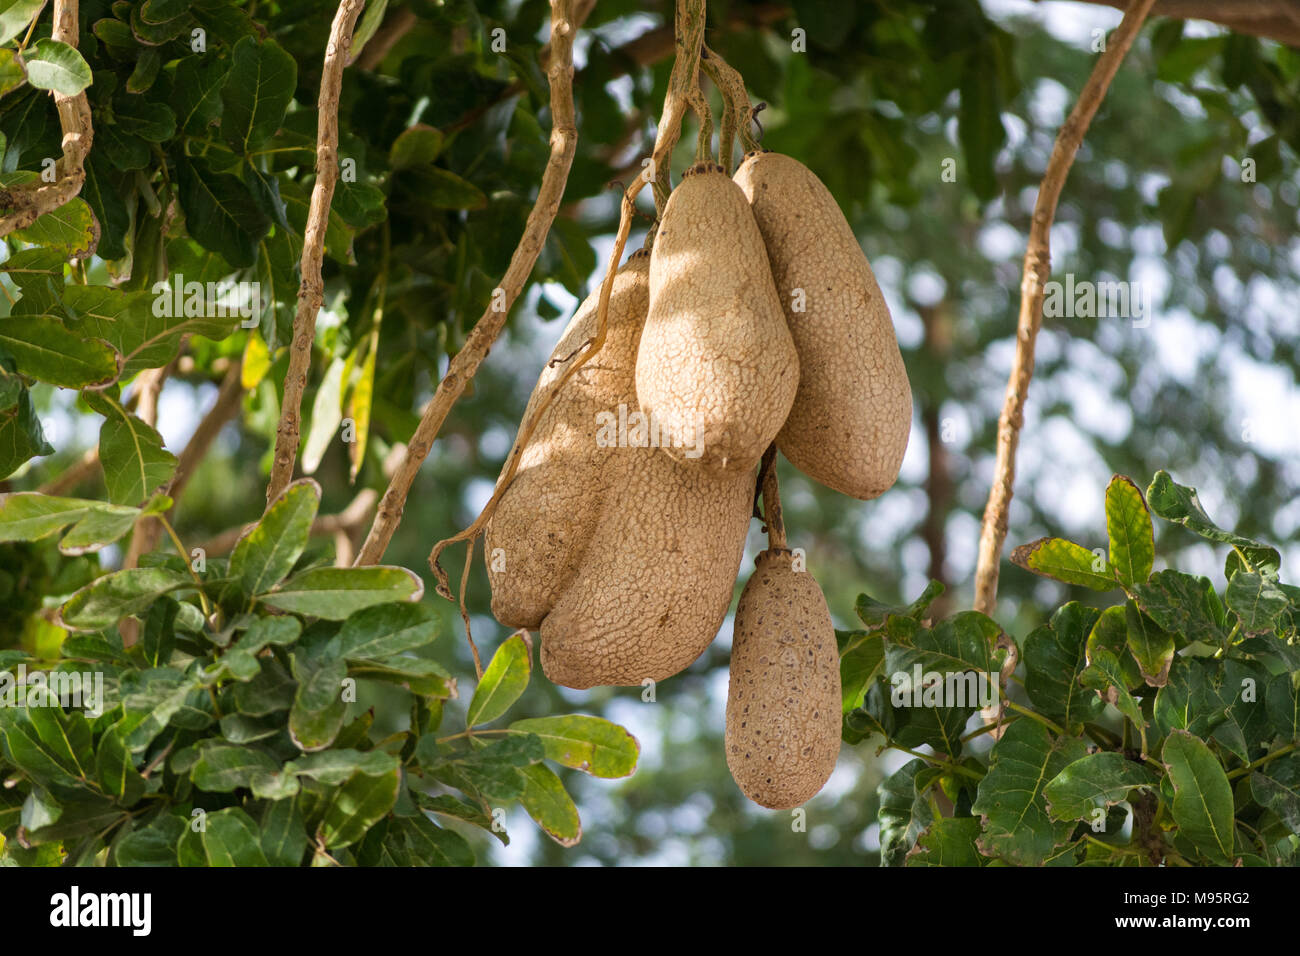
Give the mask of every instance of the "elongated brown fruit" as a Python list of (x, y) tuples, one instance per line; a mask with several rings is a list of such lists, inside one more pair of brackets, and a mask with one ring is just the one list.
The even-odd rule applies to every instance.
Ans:
[(887, 306), (869, 264), (853, 232), (828, 190), (806, 166), (790, 157), (770, 152), (749, 153), (734, 178), (749, 200), (768, 253), (775, 282), (798, 353), (801, 373), (797, 396), (776, 441), (782, 453), (802, 472), (832, 489), (860, 499), (876, 498), (896, 481), (910, 433), (912, 406), (910, 387)]
[(799, 375), (798, 358), (776, 294), (763, 242), (748, 203), (738, 187), (715, 164), (700, 164), (688, 170), (669, 198), (653, 248), (650, 275), (650, 307), (637, 358), (636, 389), (641, 409), (654, 418), (666, 439), (662, 444), (673, 457), (717, 470), (749, 472), (780, 429), (793, 402)]
[(729, 606), (753, 505), (754, 474), (713, 473), (690, 463), (680, 463), (656, 447), (619, 447), (611, 461), (613, 485), (579, 571), (542, 624), (540, 656), (544, 672), (552, 682), (576, 688), (604, 685), (638, 685), (671, 677), (693, 663), (715, 638)]
[(758, 554), (755, 571), (742, 592), (735, 618), (725, 730), (726, 761), (738, 786), (752, 801), (771, 809), (788, 809), (801, 805), (818, 793), (833, 771), (839, 751), (841, 724), (841, 688), (838, 651), (832, 622), (822, 591), (809, 572), (794, 569), (792, 552), (768, 550)]
[[(511, 628), (537, 628), (576, 572), (596, 524), (612, 474), (608, 467), (612, 450), (601, 446), (603, 413), (618, 415), (618, 403), (632, 403), (635, 356), (648, 302), (649, 255), (639, 251), (616, 274), (609, 304), (606, 341), (600, 351), (571, 377), (543, 415), (524, 452), (517, 472), (487, 527), (485, 556), (492, 592), (492, 612), (499, 622)], [(598, 288), (580, 307), (564, 331), (551, 358), (573, 360), (597, 330)], [(526, 421), (569, 363), (546, 364), (523, 415)]]

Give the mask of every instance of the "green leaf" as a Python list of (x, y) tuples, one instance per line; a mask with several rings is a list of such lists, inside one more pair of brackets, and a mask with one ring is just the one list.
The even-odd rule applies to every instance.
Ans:
[(293, 673), (298, 683), (289, 719), (289, 733), (295, 744), (303, 751), (319, 751), (329, 746), (341, 730), (346, 714), (347, 704), (343, 697), (343, 685), (347, 675), (346, 663), (338, 659), (323, 660), (295, 652), (291, 657)]
[(1120, 582), (1126, 586), (1146, 581), (1151, 572), (1154, 558), (1154, 542), (1151, 518), (1141, 491), (1129, 478), (1115, 474), (1107, 487), (1105, 499), (1106, 520), (1109, 543), (1109, 563), (1116, 572)]
[(441, 151), (444, 139), (440, 130), (424, 124), (415, 124), (405, 130), (395, 138), (390, 149), (389, 164), (392, 170), (396, 171), (433, 163)]
[(1280, 554), (1276, 549), (1264, 543), (1218, 528), (1203, 509), (1195, 489), (1175, 483), (1166, 471), (1157, 472), (1147, 491), (1147, 500), (1153, 512), (1166, 520), (1181, 524), (1207, 540), (1228, 544), (1240, 550), (1251, 564), (1253, 569), (1275, 577), (1280, 567)]
[(1024, 642), (1024, 658), (1026, 669), (1025, 688), (1031, 701), (1039, 712), (1060, 724), (1071, 732), (1078, 732), (1084, 723), (1096, 719), (1103, 710), (1103, 703), (1081, 685), (1079, 678), (1088, 664), (1088, 637), (1100, 617), (1099, 612), (1070, 601), (1054, 613), (1049, 626), (1041, 626), (1030, 633)]
[(1275, 813), (1292, 833), (1300, 832), (1300, 758), (1295, 753), (1271, 762), (1252, 772), (1249, 779), (1251, 795), (1259, 805)]
[(69, 330), (56, 318), (48, 316), (25, 316), (0, 319), (0, 344), (16, 361), (19, 372), (61, 388), (78, 388), (107, 384), (116, 379), (119, 371), (119, 356), (109, 345), (96, 340), (89, 340)]
[(399, 768), (400, 764), (396, 757), (383, 751), (361, 751), (350, 749), (332, 749), (299, 757), (287, 766), (300, 776), (308, 777), (328, 786), (335, 786), (344, 782), (356, 772), (371, 776), (381, 776)]
[(963, 59), (960, 81), (961, 96), (958, 117), (958, 136), (969, 173), (971, 188), (981, 200), (991, 200), (999, 191), (994, 162), (1007, 136), (1001, 117), (1003, 104), (999, 83), (999, 72), (996, 61), (997, 51), (992, 43), (986, 41), (975, 44)]
[(981, 831), (979, 819), (972, 817), (949, 818), (939, 816), (918, 836), (915, 847), (906, 855), (905, 865), (909, 867), (930, 866), (953, 867), (978, 867), (985, 863), (975, 843)]
[(245, 811), (238, 807), (228, 807), (205, 815), (205, 827), (197, 836), (197, 842), (201, 850), (203, 865), (212, 867), (269, 866), (268, 861), (262, 849), (257, 825)]
[(1174, 637), (1145, 615), (1140, 612), (1136, 604), (1130, 600), (1125, 605), (1125, 621), (1127, 632), (1127, 645), (1138, 665), (1143, 678), (1151, 687), (1160, 687), (1167, 683), (1169, 671), (1175, 651)]
[(378, 326), (372, 333), (372, 346), (366, 353), (360, 376), (353, 389), (348, 404), (349, 417), (353, 420), (355, 429), (354, 439), (348, 446), (350, 466), (349, 477), (351, 481), (355, 481), (361, 469), (368, 443), (373, 406), (374, 388), (377, 358)]
[(270, 222), (243, 182), (233, 175), (215, 172), (199, 162), (183, 159), (177, 162), (178, 195), (185, 214), (190, 235), (203, 247), (222, 256), (232, 267), (245, 268), (253, 265), (257, 257), (257, 243), (269, 232)]
[(17, 88), (26, 82), (26, 74), (21, 63), (17, 60), (15, 51), (5, 48), (0, 50), (0, 98)]
[(622, 727), (601, 718), (583, 715), (569, 715), (517, 720), (510, 725), (510, 732), (520, 734), (534, 734), (540, 738), (545, 748), (546, 757), (562, 765), (583, 771), (597, 777), (614, 778), (630, 775), (635, 769), (640, 750), (638, 741)]
[(998, 674), (1005, 660), (1007, 644), (998, 642), (1004, 636), (1001, 628), (984, 614), (968, 610), (943, 620), (930, 629), (921, 629), (913, 636), (911, 646), (889, 645), (888, 654), (890, 671), (911, 670), (913, 665), (919, 663), (923, 669), (945, 672), (975, 671), (986, 674)]
[(343, 386), (344, 359), (336, 358), (330, 364), (313, 400), (311, 421), (303, 450), (301, 466), (305, 474), (314, 474), (331, 442), (336, 436), (342, 417), (341, 395)]
[(1132, 594), (1139, 608), (1161, 627), (1188, 642), (1199, 641), (1217, 646), (1223, 643), (1225, 636), (1223, 631), (1209, 614), (1206, 595), (1211, 586), (1207, 578), (1194, 576), (1170, 568), (1151, 575), (1148, 584), (1133, 585)]
[(96, 774), (101, 789), (122, 807), (130, 807), (138, 801), (145, 791), (146, 781), (137, 769), (127, 747), (123, 733), (115, 727), (102, 734), (96, 755)]
[(1167, 737), (1162, 754), (1174, 791), (1171, 809), (1173, 818), (1179, 827), (1179, 835), (1192, 843), (1214, 865), (1231, 865), (1234, 846), (1233, 824), (1234, 816), (1232, 790), (1223, 768), (1203, 741), (1182, 730), (1175, 729)]
[[(56, 450), (47, 442), (27, 389), (20, 385), (8, 388), (0, 383), (0, 479), (7, 478), (32, 457), (51, 454)], [(4, 365), (0, 359), (0, 369)]]
[(7, 708), (0, 708), (0, 731), (3, 735), (3, 754), (17, 768), (60, 800), (84, 800), (91, 796), (98, 796), (95, 779), (91, 732), (85, 716), (78, 712), (64, 713), (56, 708), (40, 707)]
[(422, 813), (412, 817), (405, 817), (397, 821), (402, 830), (411, 853), (411, 863), (415, 866), (474, 866), (475, 859), (473, 851), (467, 842), (458, 833), (436, 826)]
[(1097, 620), (1088, 636), (1086, 648), (1087, 659), (1090, 663), (1096, 649), (1104, 648), (1110, 651), (1120, 663), (1126, 686), (1132, 689), (1145, 681), (1128, 645), (1128, 627), (1126, 613), (1126, 605), (1116, 605), (1104, 610)]
[(196, 310), (192, 307), (195, 297), (187, 294), (179, 281), (155, 283), (151, 292), (127, 292), (111, 287), (69, 285), (62, 292), (63, 303), (77, 320), (76, 329), (85, 335), (103, 339), (113, 345), (123, 356), (125, 364), (121, 374), (129, 378), (143, 369), (161, 367), (172, 360), (183, 335), (199, 335), (215, 340), (226, 338), (238, 327), (241, 320), (239, 314), (216, 314), (219, 310), (209, 309), (202, 294), (196, 297), (205, 304)]
[(1295, 685), (1295, 675), (1288, 673), (1282, 673), (1273, 676), (1269, 681), (1266, 691), (1266, 710), (1274, 730), (1285, 739), (1292, 742), (1300, 742), (1300, 696)]
[(309, 539), (310, 528), (319, 508), (321, 493), (320, 485), (310, 479), (301, 479), (288, 485), (270, 506), (262, 518), (236, 545), (230, 560), (230, 574), (239, 580), (245, 593), (251, 596), (263, 595), (287, 576), (305, 549)]
[(127, 136), (133, 136), (150, 143), (163, 143), (172, 139), (176, 132), (176, 116), (166, 104), (127, 94), (114, 98), (114, 109), (118, 132)]
[(338, 787), (331, 789), (319, 829), (320, 837), (327, 849), (349, 845), (361, 839), (368, 829), (390, 812), (396, 802), (401, 781), (401, 770), (395, 769), (376, 777), (359, 771)]
[(270, 38), (260, 43), (250, 36), (236, 43), (232, 56), (232, 65), (221, 91), (222, 110), (221, 135), (237, 154), (246, 155), (263, 145), (281, 125), (288, 105), (292, 102), (297, 80), (297, 65), (293, 57)]
[(306, 825), (298, 800), (294, 798), (268, 802), (261, 819), (261, 846), (270, 866), (295, 867), (300, 865), (308, 844)]
[(29, 46), (22, 56), (30, 84), (37, 89), (49, 90), (68, 96), (75, 96), (91, 85), (92, 79), (90, 67), (75, 48), (63, 42), (47, 38), (37, 40)]
[(367, 3), (362, 17), (353, 36), (348, 58), (349, 63), (354, 62), (382, 23), (387, 7), (387, 0), (374, 0)]
[(334, 641), (336, 645), (332, 653), (343, 658), (381, 661), (393, 656), (425, 646), (436, 638), (440, 629), (441, 620), (431, 608), (421, 604), (384, 604), (361, 610), (351, 615), (344, 623)]
[(862, 706), (868, 688), (883, 675), (885, 664), (885, 649), (883, 636), (862, 631), (854, 631), (849, 633), (840, 658), (842, 697), (842, 711), (846, 714)]
[(26, 30), (29, 24), (40, 12), (44, 5), (44, 0), (0, 0), (0, 43), (7, 43)]
[(511, 636), (499, 646), (476, 688), (466, 713), (466, 726), (472, 727), (491, 722), (504, 714), (526, 689), (531, 675), (531, 645), (523, 631)]
[(449, 171), (438, 167), (427, 165), (408, 169), (402, 172), (401, 177), (411, 192), (421, 204), (436, 210), (477, 210), (487, 207), (487, 197), (477, 186)]
[(348, 663), (348, 676), (392, 684), (403, 687), (421, 697), (441, 700), (457, 696), (456, 683), (439, 663), (430, 659), (398, 656), (381, 663), (365, 660), (353, 660)]
[(538, 763), (519, 769), (525, 781), (524, 792), (519, 801), (529, 815), (545, 833), (562, 846), (569, 847), (576, 845), (581, 837), (581, 824), (577, 808), (558, 776), (545, 764)]
[(229, 69), (229, 63), (212, 57), (192, 56), (182, 58), (177, 66), (170, 102), (171, 107), (176, 117), (177, 130), (182, 133), (195, 136), (204, 136), (208, 126), (218, 119), (222, 111), (221, 89)]
[(1278, 617), (1287, 609), (1290, 603), (1286, 594), (1278, 587), (1277, 583), (1266, 576), (1256, 572), (1236, 571), (1229, 580), (1226, 595), (1227, 606), (1240, 617), (1242, 633), (1248, 635), (1271, 632), (1275, 629)]
[(1104, 809), (1129, 799), (1130, 792), (1135, 788), (1150, 790), (1158, 786), (1158, 778), (1149, 768), (1116, 752), (1102, 752), (1083, 757), (1067, 765), (1044, 789), (1048, 812), (1052, 820), (1090, 822), (1096, 809)]
[(75, 198), (62, 205), (41, 215), (28, 227), (12, 232), (13, 238), (57, 251), (66, 258), (86, 258), (94, 250), (97, 232), (90, 206), (80, 198)]
[(83, 553), (110, 543), (129, 531), (142, 512), (139, 508), (116, 505), (96, 500), (56, 497), (33, 492), (22, 492), (0, 496), (0, 541), (34, 541), (55, 533), (70, 525), (74, 526), (60, 543), (60, 550), (66, 553)]
[[(503, 827), (494, 827), (494, 820), (481, 808), (448, 794), (440, 794), (433, 797), (419, 792), (416, 796), (421, 807), (441, 815), (461, 820), (491, 833), (504, 845), (509, 845), (510, 841), (508, 835)], [(533, 764), (529, 769), (534, 766), (545, 766), (541, 764)]]
[(110, 627), (124, 616), (138, 614), (146, 610), (161, 596), (179, 588), (193, 585), (192, 579), (186, 574), (163, 567), (148, 567), (122, 570), (99, 578), (75, 593), (61, 608), (60, 617), (64, 626), (74, 630), (98, 630)]
[(115, 865), (126, 867), (158, 867), (177, 866), (177, 844), (187, 829), (186, 823), (173, 814), (163, 813), (156, 817), (147, 827), (135, 829), (114, 843), (112, 854)]
[(86, 176), (81, 195), (85, 198), (101, 228), (101, 234), (96, 251), (99, 257), (108, 260), (122, 259), (127, 256), (126, 238), (132, 227), (131, 216), (127, 209), (126, 200), (129, 196), (134, 202), (134, 195), (125, 194), (119, 183), (119, 179), (107, 165), (97, 157), (91, 157), (86, 164)]
[(296, 575), (262, 598), (263, 602), (278, 609), (334, 620), (343, 620), (359, 610), (377, 604), (401, 601), (417, 602), (423, 594), (423, 584), (415, 574), (404, 568), (383, 566), (352, 568), (315, 568)]
[(1011, 561), (1015, 564), (1037, 574), (1070, 584), (1081, 585), (1097, 591), (1106, 591), (1118, 586), (1114, 571), (1106, 561), (1080, 545), (1061, 538), (1046, 537), (1018, 547), (1012, 552)]
[(881, 860), (882, 866), (899, 866), (916, 843), (919, 836), (933, 822), (935, 815), (924, 793), (925, 787), (936, 778), (937, 772), (919, 759), (913, 759), (879, 784), (877, 790), (879, 800), (878, 819), (880, 831)]
[(217, 793), (230, 793), (241, 787), (248, 788), (252, 786), (254, 778), (279, 771), (280, 765), (266, 752), (249, 747), (218, 744), (204, 748), (192, 771), (192, 778), (195, 786), (202, 790)]
[(1037, 721), (1018, 719), (1011, 723), (991, 752), (989, 772), (980, 783), (972, 812), (985, 817), (985, 832), (978, 842), (982, 852), (1018, 865), (1041, 865), (1056, 847), (1066, 842), (1074, 828), (1074, 823), (1055, 821), (1049, 815), (1043, 790), (1065, 767), (1086, 755), (1086, 745), (1075, 737), (1062, 737), (1054, 740), (1046, 727)]
[(885, 624), (890, 616), (904, 617), (919, 620), (934, 600), (945, 591), (942, 582), (931, 580), (918, 598), (908, 606), (891, 606), (880, 603), (866, 594), (860, 594), (857, 599), (855, 609), (860, 620), (870, 628), (875, 629)]
[(148, 91), (156, 79), (162, 64), (161, 57), (155, 49), (146, 49), (141, 52), (134, 68), (125, 85), (126, 92), (133, 94), (140, 94)]
[(138, 505), (171, 480), (177, 465), (176, 457), (164, 449), (162, 439), (157, 431), (127, 411), (117, 399), (106, 393), (88, 391), (81, 394), (91, 409), (105, 417), (100, 433), (99, 447), (101, 464), (110, 499), (115, 504)]
[(1147, 754), (1147, 744), (1145, 731), (1146, 722), (1139, 705), (1127, 688), (1122, 668), (1116, 656), (1104, 648), (1096, 648), (1087, 667), (1080, 676), (1081, 683), (1086, 687), (1096, 690), (1106, 702), (1114, 704), (1121, 713), (1132, 722), (1140, 734), (1142, 753)]

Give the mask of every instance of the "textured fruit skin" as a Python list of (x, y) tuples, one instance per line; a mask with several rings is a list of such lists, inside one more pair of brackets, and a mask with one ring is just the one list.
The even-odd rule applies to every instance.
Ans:
[(680, 672), (700, 656), (716, 636), (730, 603), (753, 505), (754, 474), (712, 473), (691, 463), (681, 464), (657, 448), (619, 448), (610, 466), (614, 484), (579, 571), (542, 624), (540, 657), (545, 675), (555, 683), (579, 689), (599, 685), (639, 685), (646, 679), (660, 681)]
[(839, 751), (841, 728), (841, 688), (838, 651), (832, 622), (823, 593), (809, 572), (793, 570), (792, 552), (767, 550), (758, 555), (755, 571), (742, 592), (735, 618), (726, 719), (725, 742), (727, 764), (738, 786), (753, 802), (772, 809), (789, 809), (801, 805), (818, 793), (833, 771)]
[[(907, 445), (912, 419), (912, 395), (889, 312), (869, 264), (853, 232), (829, 191), (805, 165), (790, 157), (768, 151), (749, 154), (734, 177), (749, 201), (766, 247), (778, 292), (798, 353), (801, 372), (798, 393), (776, 443), (788, 460), (807, 475), (836, 491), (861, 499), (877, 498), (895, 482)], [(794, 289), (805, 290), (804, 312), (794, 312)]]
[[(616, 413), (619, 402), (632, 403), (635, 356), (648, 305), (649, 255), (637, 252), (617, 273), (611, 294), (605, 345), (565, 383), (563, 390), (546, 410), (522, 455), (516, 475), (486, 529), (485, 559), (492, 591), (492, 614), (507, 627), (536, 629), (577, 570), (596, 524), (611, 476), (608, 466), (613, 450), (597, 445), (597, 413)], [(553, 352), (552, 359), (569, 357), (596, 333), (599, 288), (584, 301), (567, 326)], [(528, 418), (568, 365), (547, 363), (529, 400), (523, 420)], [(494, 571), (497, 557), (504, 558), (504, 568)]]
[(746, 198), (735, 184), (715, 164), (701, 164), (688, 170), (667, 202), (651, 255), (650, 306), (636, 364), (636, 392), (642, 411), (655, 416), (663, 429), (680, 447), (664, 446), (674, 458), (715, 470), (750, 471), (780, 429), (793, 402), (799, 379), (798, 357), (782, 312), (761, 236)]

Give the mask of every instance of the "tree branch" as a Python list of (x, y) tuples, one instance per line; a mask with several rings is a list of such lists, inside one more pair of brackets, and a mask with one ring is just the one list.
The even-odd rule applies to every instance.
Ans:
[[(237, 361), (230, 365), (218, 391), (217, 398), (199, 423), (179, 457), (177, 467), (164, 491), (174, 500), (168, 515), (173, 515), (183, 491), (199, 465), (206, 456), (220, 431), (238, 412), (243, 393), (241, 378), (242, 362)], [(137, 522), (122, 568), (137, 568), (140, 557), (156, 548), (162, 525), (154, 516), (147, 516)]]
[[(438, 582), (437, 591), (446, 598), (451, 598), (448, 577), (439, 562), (441, 551), (457, 541), (468, 540), (471, 544), (467, 558), (472, 557), (473, 543), (491, 517), (514, 477), (523, 451), (542, 416), (569, 379), (603, 347), (607, 331), (609, 306), (613, 285), (628, 237), (635, 208), (635, 198), (648, 182), (652, 182), (658, 203), (661, 189), (666, 200), (671, 155), (680, 135), (681, 125), (692, 96), (698, 91), (698, 75), (705, 20), (705, 0), (676, 0), (676, 13), (678, 54), (671, 73), (651, 164), (623, 193), (619, 225), (602, 284), (597, 311), (596, 332), (583, 351), (552, 386), (531, 416), (522, 422), (493, 494), (476, 519), (467, 529), (437, 543), (431, 551), (429, 564)], [(468, 617), (463, 608), (466, 573), (462, 577), (462, 616), (468, 625)]]
[(369, 41), (355, 62), (358, 68), (370, 71), (378, 67), (392, 49), (418, 22), (418, 17), (410, 8), (404, 7), (392, 12), (385, 20), (381, 27)]
[(1110, 38), (1069, 116), (1059, 131), (1037, 197), (1025, 256), (1015, 355), (999, 422), (995, 475), (982, 521), (975, 584), (975, 609), (991, 616), (995, 607), (1002, 548), (1006, 536), (1015, 476), (1016, 455), (1026, 399), (1034, 368), (1036, 337), (1041, 325), (1045, 283), (1050, 275), (1050, 231), (1059, 197), (1080, 144), (1117, 71), (1156, 0), (1135, 0)]
[[(93, 136), (91, 113), (84, 91), (71, 97), (55, 92), (54, 99), (62, 131), (62, 156), (56, 165), (57, 179), (52, 183), (41, 182), (19, 185), (7, 190), (0, 190), (0, 207), (7, 207), (9, 211), (0, 218), (0, 238), (28, 226), (43, 214), (63, 205), (79, 194), (85, 179), (84, 163), (90, 150)], [(79, 24), (78, 0), (55, 0), (52, 38), (75, 48), (78, 42)], [(86, 259), (93, 251), (93, 247), (77, 257)]]
[(356, 21), (364, 0), (341, 0), (333, 21), (324, 60), (318, 103), (318, 137), (316, 155), (316, 179), (312, 192), (300, 265), (301, 277), (289, 364), (284, 383), (284, 396), (277, 431), (275, 452), (266, 494), (268, 505), (282, 492), (292, 478), (300, 436), (301, 404), (311, 358), (317, 314), (323, 302), (322, 266), (328, 216), (338, 175), (338, 111), (343, 72)]
[[(1273, 40), (1293, 46), (1300, 46), (1300, 0), (1158, 0), (1149, 13), (1154, 16), (1176, 19), (1196, 19), (1214, 22), (1235, 32)], [(1121, 10), (1128, 10), (1132, 5), (1130, 0), (1077, 0), (1084, 3), (1109, 6)]]
[(552, 114), (551, 151), (536, 200), (528, 217), (525, 230), (499, 287), (504, 297), (503, 305), (496, 295), (469, 334), (463, 348), (451, 359), (447, 371), (428, 404), (380, 503), (377, 517), (355, 562), (358, 566), (379, 563), (402, 517), (406, 499), (416, 475), (452, 406), (460, 397), (505, 324), (508, 314), (532, 271), (560, 205), (576, 149), (577, 133), (572, 91), (572, 50), (576, 29), (572, 16), (572, 0), (552, 0), (551, 46), (555, 54), (548, 69)]

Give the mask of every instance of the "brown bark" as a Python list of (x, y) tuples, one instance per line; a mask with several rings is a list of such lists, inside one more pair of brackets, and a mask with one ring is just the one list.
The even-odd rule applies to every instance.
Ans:
[(1154, 4), (1154, 0), (1135, 0), (1112, 35), (1106, 51), (1101, 54), (1072, 111), (1060, 129), (1037, 196), (1024, 263), (1015, 355), (999, 422), (995, 476), (983, 516), (975, 581), (975, 609), (991, 616), (995, 607), (1002, 549), (1007, 531), (1009, 509), (1014, 490), (1016, 458), (1025, 402), (1033, 373), (1036, 338), (1041, 325), (1045, 283), (1050, 275), (1050, 231), (1059, 198), (1078, 149), (1122, 61)]
[(380, 503), (376, 519), (356, 559), (357, 566), (379, 563), (402, 517), (407, 496), (419, 470), (454, 403), (459, 399), (500, 333), (537, 260), (560, 205), (576, 149), (577, 133), (572, 91), (572, 51), (576, 26), (573, 20), (572, 0), (552, 0), (551, 46), (555, 54), (547, 71), (551, 92), (552, 130), (550, 140), (551, 150), (538, 195), (527, 220), (525, 230), (498, 288), (503, 292), (503, 304), (495, 297), (472, 329), (463, 348), (450, 360), (448, 370), (422, 414), (418, 425)]
[(318, 136), (316, 154), (316, 180), (312, 191), (300, 265), (301, 278), (289, 360), (271, 474), (266, 493), (268, 505), (282, 492), (292, 478), (300, 436), (301, 405), (311, 358), (317, 315), (323, 301), (322, 265), (329, 212), (339, 174), (338, 145), (338, 111), (343, 72), (356, 21), (364, 0), (341, 0), (333, 22), (325, 54), (318, 103)]

